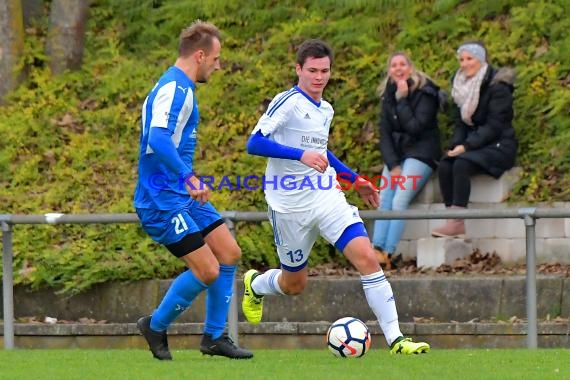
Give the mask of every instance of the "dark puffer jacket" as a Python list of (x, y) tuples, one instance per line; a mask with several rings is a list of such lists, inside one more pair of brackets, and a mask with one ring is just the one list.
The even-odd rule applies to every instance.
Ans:
[(513, 115), (513, 96), (515, 75), (513, 70), (505, 68), (497, 70), (489, 66), (480, 90), (480, 96), (477, 108), (472, 116), (474, 126), (470, 126), (462, 121), (459, 109), (456, 105), (454, 111), (455, 127), (450, 148), (451, 149), (458, 145), (465, 145), (466, 152), (458, 156), (476, 163), (487, 171), (491, 176), (498, 178), (507, 170), (514, 167), (518, 142), (512, 125)]
[(437, 162), (441, 156), (440, 134), (438, 129), (437, 114), (439, 106), (439, 88), (432, 82), (428, 80), (424, 86), (409, 93), (408, 96), (397, 101), (395, 97), (395, 93), (397, 88), (395, 83), (389, 83), (382, 98), (380, 120), (380, 148), (384, 162), (390, 170), (399, 165), (407, 158), (414, 158), (420, 160), (435, 169)]

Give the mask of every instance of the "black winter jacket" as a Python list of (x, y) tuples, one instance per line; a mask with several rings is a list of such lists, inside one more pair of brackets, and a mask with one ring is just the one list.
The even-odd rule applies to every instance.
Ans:
[(464, 145), (467, 151), (458, 157), (470, 160), (485, 169), (491, 176), (498, 178), (507, 170), (514, 166), (518, 144), (512, 124), (513, 116), (513, 87), (515, 76), (513, 70), (505, 68), (497, 70), (489, 66), (480, 90), (480, 96), (477, 108), (472, 116), (474, 126), (470, 126), (462, 121), (459, 108), (455, 105), (454, 114), (455, 126), (450, 148), (451, 149), (458, 145)]
[(380, 148), (384, 162), (390, 170), (399, 165), (407, 158), (414, 158), (420, 160), (435, 169), (437, 162), (441, 156), (440, 134), (438, 129), (437, 114), (439, 106), (439, 87), (429, 80), (422, 88), (416, 89), (406, 97), (396, 101), (395, 94), (397, 87), (395, 83), (389, 83), (381, 101), (380, 126)]

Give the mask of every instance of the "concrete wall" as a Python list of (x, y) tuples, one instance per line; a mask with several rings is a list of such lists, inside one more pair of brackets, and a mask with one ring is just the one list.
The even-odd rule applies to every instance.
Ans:
[[(502, 277), (462, 277), (458, 276), (442, 277), (431, 277), (420, 275), (412, 277), (399, 277), (390, 279), (395, 296), (401, 322), (413, 322), (415, 317), (432, 318), (440, 322), (501, 319), (506, 320), (514, 316), (521, 318), (526, 315), (525, 296), (525, 280), (524, 276)], [(50, 291), (31, 292), (21, 287), (16, 287), (14, 297), (16, 318), (35, 316), (41, 319), (46, 316), (64, 320), (78, 321), (81, 317), (116, 323), (135, 322), (140, 316), (152, 313), (170, 284), (169, 280), (150, 280), (131, 283), (110, 283), (98, 285), (91, 290), (73, 297), (65, 297)], [(337, 278), (316, 277), (310, 279), (306, 290), (302, 295), (291, 297), (279, 296), (267, 297), (264, 306), (264, 322), (297, 322), (332, 321), (343, 316), (352, 315), (366, 321), (375, 319), (366, 302), (359, 278), (355, 277)], [(570, 298), (562, 296), (570, 292), (570, 279), (559, 276), (537, 276), (538, 318), (570, 316)], [(203, 293), (182, 316), (179, 322), (202, 322), (204, 318)], [(237, 293), (240, 301), (243, 290), (242, 284), (238, 283)], [(245, 321), (240, 309), (239, 320)]]

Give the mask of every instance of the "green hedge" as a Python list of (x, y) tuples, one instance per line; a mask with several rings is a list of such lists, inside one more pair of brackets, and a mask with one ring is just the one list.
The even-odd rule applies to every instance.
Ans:
[[(294, 57), (295, 47), (306, 38), (320, 37), (330, 42), (336, 54), (332, 78), (324, 96), (336, 107), (329, 145), (338, 156), (362, 174), (373, 175), (382, 161), (378, 148), (376, 87), (384, 75), (387, 57), (396, 50), (409, 51), (417, 66), (449, 92), (450, 79), (457, 67), (454, 51), (463, 40), (477, 38), (486, 42), (495, 66), (512, 66), (517, 70), (515, 126), (520, 140), (519, 163), (525, 170), (510, 199), (525, 202), (570, 200), (570, 90), (569, 10), (567, 1), (372, 1), (188, 1), (101, 0), (92, 2), (83, 69), (56, 77), (51, 77), (43, 50), (46, 32), (44, 24), (28, 31), (24, 61), (29, 79), (0, 106), (0, 213), (68, 213), (133, 212), (131, 200), (135, 181), (141, 103), (156, 79), (175, 60), (178, 32), (196, 18), (212, 21), (223, 30), (222, 71), (214, 74), (209, 84), (197, 90), (202, 116), (196, 170), (216, 177), (264, 173), (265, 159), (247, 155), (244, 150), (247, 137), (271, 96), (295, 84)], [(58, 288), (66, 292), (78, 292), (98, 282), (174, 276), (182, 266), (163, 249), (155, 244), (135, 225), (84, 226), (15, 226), (15, 279), (17, 283)], [(239, 241), (244, 253), (243, 266), (269, 267), (277, 264), (269, 224), (238, 224)], [(213, 203), (221, 210), (265, 210), (262, 191), (231, 191), (226, 189), (213, 193)], [(341, 259), (321, 240), (312, 253), (312, 264)], [(445, 136), (450, 134), (448, 116), (441, 114), (441, 125)], [(348, 194), (349, 200), (362, 207), (354, 193)]]

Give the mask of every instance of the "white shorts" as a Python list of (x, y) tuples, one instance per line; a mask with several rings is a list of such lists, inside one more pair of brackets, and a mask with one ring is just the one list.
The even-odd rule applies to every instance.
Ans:
[(334, 245), (348, 227), (357, 223), (362, 223), (357, 207), (348, 204), (345, 199), (334, 205), (326, 205), (329, 207), (315, 208), (305, 212), (281, 213), (273, 210), (269, 207), (268, 214), (274, 233), (274, 239), (281, 265), (285, 269), (293, 272), (303, 269), (307, 264), (310, 252), (316, 240), (319, 235)]

